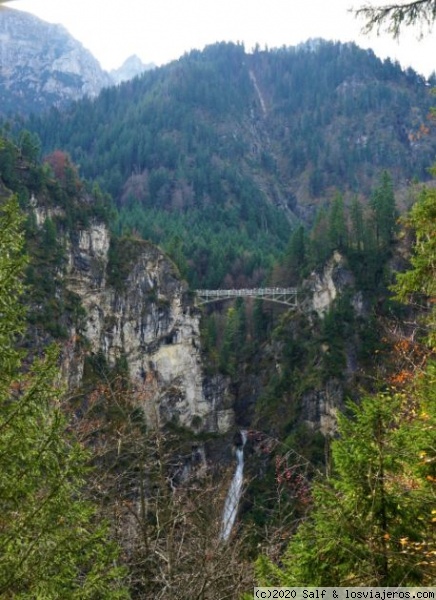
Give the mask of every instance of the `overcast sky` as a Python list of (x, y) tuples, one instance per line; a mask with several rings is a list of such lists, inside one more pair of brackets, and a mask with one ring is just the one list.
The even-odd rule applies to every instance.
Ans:
[(286, 45), (294, 45), (313, 37), (344, 41), (354, 40), (359, 45), (366, 48), (371, 47), (382, 58), (389, 57), (400, 62), (405, 67), (411, 66), (420, 73), (427, 76), (436, 69), (436, 29), (419, 41), (419, 32), (406, 31), (398, 42), (389, 38), (387, 34), (366, 36), (360, 34), (363, 23), (347, 10), (360, 7), (364, 0), (122, 0), (117, 2), (113, 0), (17, 0), (11, 3), (12, 7), (30, 12), (47, 21), (62, 24), (93, 53), (105, 69), (117, 68), (129, 55), (136, 54), (145, 62), (160, 65), (177, 58), (192, 48), (202, 49), (205, 45), (219, 41), (241, 41), (249, 51), (257, 43), (271, 48)]

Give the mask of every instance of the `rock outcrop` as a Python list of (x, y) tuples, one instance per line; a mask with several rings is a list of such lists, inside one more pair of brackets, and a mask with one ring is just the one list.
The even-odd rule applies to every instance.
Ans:
[[(216, 398), (210, 400), (204, 395), (199, 326), (200, 315), (189, 298), (186, 284), (180, 280), (175, 267), (156, 246), (140, 240), (130, 240), (126, 242), (135, 246), (136, 257), (126, 270), (126, 276), (115, 281), (110, 262), (110, 238), (108, 230), (103, 224), (95, 223), (87, 229), (80, 231), (76, 246), (69, 246), (69, 262), (66, 278), (66, 286), (80, 297), (86, 315), (83, 332), (93, 353), (102, 353), (111, 366), (121, 357), (125, 358), (137, 402), (141, 405), (150, 424), (173, 421), (181, 425), (198, 429), (226, 430), (232, 424), (232, 420), (219, 415), (220, 411)], [(123, 252), (119, 246), (116, 252)]]
[[(316, 331), (331, 310), (335, 310), (340, 299), (346, 296), (354, 316), (364, 322), (369, 314), (369, 306), (363, 292), (358, 290), (355, 279), (345, 256), (336, 250), (320, 271), (312, 273), (303, 285), (305, 299), (302, 306), (303, 311)], [(331, 373), (323, 382), (319, 381), (311, 389), (305, 390), (300, 399), (299, 413), (298, 417), (310, 430), (319, 431), (326, 436), (332, 435), (336, 432), (337, 420), (337, 415), (344, 407), (344, 390), (346, 382), (352, 380), (359, 368), (357, 356), (357, 349), (359, 345), (359, 334), (353, 331), (343, 339), (340, 352), (342, 364), (342, 377)], [(321, 369), (325, 358), (332, 355), (332, 345), (334, 341), (319, 336), (320, 340), (316, 362)]]
[(344, 397), (343, 386), (336, 380), (332, 379), (327, 382), (322, 390), (313, 390), (304, 394), (301, 404), (301, 420), (307, 425), (310, 430), (318, 430), (325, 436), (331, 436), (336, 432), (337, 426), (337, 415), (342, 410)]
[[(203, 371), (200, 332), (200, 312), (196, 307), (185, 282), (180, 279), (176, 266), (157, 247), (148, 242), (134, 238), (111, 239), (110, 232), (104, 223), (94, 219), (86, 228), (81, 228), (65, 237), (64, 242), (66, 260), (61, 277), (63, 284), (80, 301), (81, 317), (76, 323), (69, 322), (68, 340), (62, 349), (62, 370), (69, 389), (74, 390), (82, 384), (86, 357), (101, 356), (110, 368), (115, 367), (120, 360), (126, 365), (134, 401), (142, 408), (149, 425), (171, 422), (198, 431), (228, 432), (234, 425), (234, 413), (231, 395), (223, 378), (207, 378)], [(46, 219), (62, 219), (61, 208), (40, 206), (33, 195), (31, 203), (38, 229), (42, 228)]]
[(331, 308), (334, 301), (347, 287), (353, 286), (354, 282), (354, 277), (346, 265), (346, 261), (342, 255), (336, 250), (332, 257), (327, 263), (324, 269), (321, 273), (313, 273), (306, 286), (312, 292), (311, 307), (321, 318)]

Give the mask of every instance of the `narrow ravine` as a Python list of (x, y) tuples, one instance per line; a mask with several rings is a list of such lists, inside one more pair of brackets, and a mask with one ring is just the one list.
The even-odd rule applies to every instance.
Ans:
[(262, 110), (264, 116), (266, 116), (267, 112), (266, 104), (263, 96), (258, 85), (258, 83), (255, 75), (253, 71), (250, 68), (249, 75), (249, 76), (252, 82), (258, 97)]

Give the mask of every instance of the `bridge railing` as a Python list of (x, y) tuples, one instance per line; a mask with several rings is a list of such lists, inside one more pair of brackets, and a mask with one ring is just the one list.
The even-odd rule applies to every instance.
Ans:
[(236, 289), (224, 290), (220, 289), (214, 290), (196, 290), (197, 295), (214, 297), (218, 297), (230, 295), (237, 297), (238, 296), (267, 295), (278, 295), (276, 294), (297, 295), (297, 288), (254, 288), (252, 289)]
[(243, 297), (249, 297), (265, 299), (285, 304), (289, 306), (297, 306), (297, 288), (281, 288), (277, 287), (275, 288), (234, 289), (224, 290), (196, 290), (196, 293), (199, 304), (203, 304), (219, 300)]

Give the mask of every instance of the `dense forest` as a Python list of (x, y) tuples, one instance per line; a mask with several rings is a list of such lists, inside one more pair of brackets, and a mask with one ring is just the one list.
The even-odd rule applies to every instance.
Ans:
[[(436, 148), (428, 83), (415, 73), (349, 44), (313, 41), (298, 47), (247, 53), (241, 44), (216, 44), (72, 106), (18, 123), (3, 122), (0, 140), (0, 380), (1, 523), (0, 597), (95, 599), (104, 598), (249, 599), (253, 585), (328, 586), (390, 586), (433, 585), (436, 577), (435, 487), (435, 321), (436, 191), (430, 167)], [(143, 249), (159, 244), (173, 281), (187, 280), (183, 314), (202, 323), (198, 341), (192, 333), (189, 345), (200, 347), (204, 385), (230, 397), (236, 420), (228, 432), (206, 427), (198, 416), (188, 427), (173, 419), (153, 428), (129, 374), (129, 357), (121, 351), (113, 362), (103, 347), (95, 353), (86, 334), (96, 317), (87, 313), (85, 302), (65, 284), (69, 261), (80, 260), (83, 273), (103, 272), (101, 255), (88, 261), (70, 249), (86, 247), (90, 227), (111, 229), (107, 270), (92, 283), (121, 292)], [(193, 301), (195, 288), (263, 286), (298, 288), (298, 310), (257, 300), (237, 300), (199, 309)], [(244, 486), (236, 525), (228, 541), (222, 537), (222, 510), (234, 467), (225, 447), (245, 454)], [(85, 355), (80, 381), (71, 390), (61, 386), (61, 367), (73, 344)], [(168, 315), (170, 301), (155, 289), (139, 291), (151, 312)], [(170, 358), (178, 340), (165, 339)], [(124, 310), (114, 291), (114, 313)], [(116, 318), (105, 321), (107, 337)], [(179, 391), (172, 390), (174, 406), (180, 401)]]
[(298, 47), (247, 53), (242, 45), (221, 43), (185, 55), (181, 59), (117, 87), (104, 90), (97, 100), (83, 99), (65, 112), (53, 111), (45, 117), (31, 119), (26, 127), (40, 136), (44, 154), (60, 149), (69, 152), (83, 177), (95, 181), (114, 198), (118, 213), (116, 232), (134, 231), (165, 248), (174, 258), (193, 287), (204, 287), (257, 285), (283, 251), (291, 228), (299, 222), (312, 225), (320, 206), (329, 204), (339, 192), (349, 206), (355, 197), (366, 204), (384, 169), (389, 171), (397, 188), (403, 188), (408, 181), (428, 179), (427, 169), (436, 151), (436, 139), (428, 117), (431, 100), (428, 83), (411, 69), (403, 71), (400, 66), (353, 45), (318, 40)]

